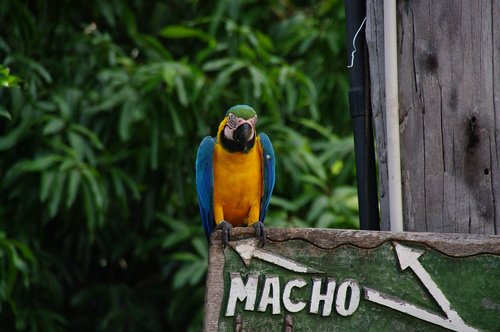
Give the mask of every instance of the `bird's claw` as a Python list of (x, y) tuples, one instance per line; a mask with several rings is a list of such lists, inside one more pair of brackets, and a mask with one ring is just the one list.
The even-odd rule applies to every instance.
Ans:
[(254, 223), (253, 226), (256, 236), (257, 236), (262, 244), (264, 244), (266, 239), (266, 235), (265, 228), (264, 224), (260, 221)]
[(233, 226), (228, 222), (226, 221), (222, 221), (219, 225), (222, 230), (223, 236), (223, 247), (225, 248), (227, 245), (230, 239), (232, 234), (232, 230)]

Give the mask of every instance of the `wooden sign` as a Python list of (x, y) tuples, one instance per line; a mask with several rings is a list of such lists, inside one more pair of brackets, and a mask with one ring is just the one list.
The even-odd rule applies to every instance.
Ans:
[(250, 229), (236, 228), (229, 246), (222, 248), (220, 232), (214, 233), (211, 240), (205, 304), (204, 331), (291, 331), (295, 330), (340, 331), (500, 331), (500, 236), (490, 236), (463, 234), (419, 233), (402, 233), (315, 229), (267, 229), (267, 242), (262, 248)]

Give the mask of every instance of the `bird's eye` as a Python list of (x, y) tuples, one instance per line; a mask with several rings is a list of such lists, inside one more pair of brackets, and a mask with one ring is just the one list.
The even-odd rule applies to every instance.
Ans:
[(227, 126), (231, 128), (235, 128), (237, 123), (235, 122), (237, 122), (236, 117), (234, 114), (230, 113), (228, 117)]

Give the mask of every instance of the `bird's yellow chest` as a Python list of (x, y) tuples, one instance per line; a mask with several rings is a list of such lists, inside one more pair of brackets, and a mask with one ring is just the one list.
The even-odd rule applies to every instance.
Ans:
[(217, 224), (224, 219), (235, 226), (251, 224), (258, 220), (260, 211), (260, 205), (262, 194), (262, 167), (261, 154), (258, 148), (258, 138), (254, 147), (247, 153), (231, 153), (226, 151), (219, 144), (215, 144), (214, 155), (214, 212)]

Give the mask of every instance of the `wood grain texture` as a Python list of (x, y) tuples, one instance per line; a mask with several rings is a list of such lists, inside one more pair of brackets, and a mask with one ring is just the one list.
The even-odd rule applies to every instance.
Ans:
[[(300, 239), (320, 248), (329, 250), (344, 245), (350, 245), (365, 249), (371, 249), (389, 241), (406, 241), (424, 245), (450, 257), (464, 257), (476, 255), (482, 253), (500, 255), (500, 235), (494, 235), (466, 234), (454, 233), (441, 233), (401, 232), (401, 233), (381, 231), (367, 231), (335, 229), (313, 228), (267, 228), (266, 233), (267, 241), (274, 242), (282, 242)], [(255, 237), (254, 231), (250, 228), (241, 227), (233, 229), (232, 241)], [(212, 236), (211, 251), (214, 246), (222, 251), (222, 239), (220, 231), (216, 231)]]
[[(223, 276), (224, 264), (224, 253), (221, 244), (220, 231), (217, 231), (218, 238), (212, 237), (209, 252), (209, 266), (207, 274), (207, 285), (210, 284), (210, 287), (206, 287), (205, 292), (205, 308), (203, 328), (204, 331), (218, 331), (218, 322), (224, 291), (224, 280)], [(219, 242), (213, 242), (214, 240)]]
[[(398, 1), (398, 61), (403, 198), (405, 230), (414, 231), (497, 234), (500, 226), (500, 96), (500, 23), (493, 18), (500, 16), (500, 1), (443, 0), (437, 1)], [(372, 100), (381, 178), (387, 177), (385, 163), (384, 99), (383, 54), (383, 2), (378, 0), (368, 1), (367, 38), (370, 56), (372, 87)], [(381, 181), (381, 195), (387, 192), (387, 182)], [(387, 208), (387, 198), (381, 197), (381, 209)]]
[(385, 92), (384, 85), (385, 79), (384, 64), (383, 13), (382, 9), (383, 4), (383, 0), (367, 1), (367, 16), (366, 37), (369, 53), (369, 61), (371, 85), (370, 90), (374, 130), (376, 145), (376, 154), (379, 172), (379, 184), (380, 216), (381, 230), (387, 231), (390, 229), (389, 216), (388, 174), (386, 151), (386, 131), (385, 127), (386, 123), (385, 116)]

